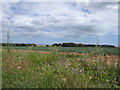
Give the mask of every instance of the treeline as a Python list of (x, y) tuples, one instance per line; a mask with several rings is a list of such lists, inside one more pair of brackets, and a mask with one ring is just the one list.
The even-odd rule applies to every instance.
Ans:
[(98, 45), (90, 44), (86, 44), (78, 43), (80, 44), (72, 43), (58, 43), (60, 44), (55, 43), (51, 46), (55, 46), (66, 47), (97, 47), (95, 46), (100, 47), (110, 47), (114, 48), (116, 46), (110, 45)]
[[(100, 47), (110, 47), (114, 48), (116, 46), (110, 45), (100, 45), (88, 44), (84, 44), (80, 43), (78, 44), (74, 43), (70, 42), (72, 43), (57, 43), (59, 44), (56, 43), (52, 44), (52, 46), (65, 47), (97, 47), (95, 46)], [(36, 44), (30, 43), (26, 43), (28, 44), (24, 43), (8, 43), (10, 44), (6, 43), (0, 43), (1, 46), (37, 46)], [(50, 45), (46, 45), (46, 47), (49, 47)]]
[(36, 46), (36, 44), (30, 43), (32, 44), (28, 43), (30, 44), (20, 43), (8, 43), (10, 44), (6, 43), (1, 43), (0, 45), (3, 46)]

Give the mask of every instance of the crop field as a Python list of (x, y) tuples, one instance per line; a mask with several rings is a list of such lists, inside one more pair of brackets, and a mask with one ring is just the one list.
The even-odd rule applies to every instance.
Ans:
[[(97, 48), (96, 50), (96, 47), (57, 47), (59, 53), (60, 52), (69, 52), (84, 53), (89, 53), (93, 52), (94, 54), (98, 54), (102, 55), (107, 54), (118, 55), (119, 54), (118, 51), (119, 48)], [(40, 46), (34, 47), (35, 46), (31, 47), (19, 46), (15, 46), (9, 47), (5, 46), (1, 48), (6, 49), (10, 48), (9, 49), (23, 50), (27, 50), (42, 51), (52, 51), (50, 50), (54, 47), (38, 47)]]
[[(6, 47), (3, 47), (2, 52), (2, 84), (3, 88), (120, 88), (120, 72), (118, 72), (118, 56), (112, 55), (95, 55), (92, 53), (93, 49), (96, 53), (102, 53), (104, 49), (86, 48), (81, 48), (63, 47), (59, 48), (41, 47), (33, 47), (29, 48), (25, 47), (13, 47), (10, 49), (23, 49), (23, 51), (15, 52), (17, 51), (11, 50), (8, 52)], [(57, 51), (71, 52), (86, 53), (83, 55), (67, 55), (61, 54)], [(108, 50), (107, 52), (115, 54), (117, 52), (117, 48), (105, 48)], [(50, 51), (53, 53), (43, 53), (35, 52), (36, 50), (46, 51)]]

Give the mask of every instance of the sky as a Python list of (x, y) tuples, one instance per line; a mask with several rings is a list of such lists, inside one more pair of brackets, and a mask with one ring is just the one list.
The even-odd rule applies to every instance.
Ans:
[(2, 36), (2, 42), (6, 43), (7, 32), (9, 31), (10, 38), (10, 42), (15, 43), (25, 43), (46, 44), (60, 43), (69, 42), (79, 43), (90, 44), (95, 44), (99, 41), (99, 44), (103, 44), (118, 45), (118, 3), (116, 2), (24, 2), (21, 1), (17, 2), (2, 2), (2, 14), (0, 14), (1, 19), (0, 20), (0, 25), (2, 25)]

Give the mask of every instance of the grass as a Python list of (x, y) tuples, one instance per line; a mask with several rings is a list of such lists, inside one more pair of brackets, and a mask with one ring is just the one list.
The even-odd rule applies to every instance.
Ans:
[(35, 52), (15, 52), (11, 51), (8, 53), (7, 51), (3, 50), (2, 53), (2, 66), (3, 70), (2, 74), (3, 82), (2, 81), (3, 88), (120, 88), (120, 84), (119, 77), (120, 77), (118, 71), (118, 61), (114, 60), (109, 61), (111, 60), (105, 59), (108, 57), (106, 56), (101, 56), (93, 57), (95, 56), (90, 53), (85, 54), (87, 55), (64, 55), (57, 52), (59, 51), (55, 48), (53, 49), (49, 49), (53, 51), (54, 52), (50, 54), (46, 54)]
[(2, 89), (2, 76), (1, 78), (2, 74), (2, 47), (0, 45), (0, 89)]

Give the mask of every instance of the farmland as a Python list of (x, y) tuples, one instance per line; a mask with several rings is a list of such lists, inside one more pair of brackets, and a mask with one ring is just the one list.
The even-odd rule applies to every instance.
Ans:
[[(88, 48), (84, 47), (80, 48), (76, 47), (29, 47), (10, 47), (11, 49), (8, 53), (7, 51), (8, 47), (3, 47), (2, 52), (2, 66), (3, 70), (2, 74), (3, 80), (3, 88), (120, 88), (120, 83), (119, 78), (120, 78), (118, 70), (118, 60), (117, 56), (114, 59), (114, 55), (119, 55), (117, 54), (117, 48)], [(84, 53), (84, 55), (65, 55), (58, 52), (71, 52)], [(51, 51), (51, 53), (40, 53), (36, 51)], [(18, 50), (19, 50), (19, 52), (15, 52)]]
[[(86, 53), (95, 52), (95, 54), (101, 54), (99, 55), (107, 54), (118, 55), (119, 53), (118, 52), (118, 48), (97, 48), (96, 50), (96, 47), (56, 47), (58, 50), (58, 52), (71, 52), (82, 53)], [(10, 47), (4, 46), (1, 48), (5, 49), (9, 49), (7, 48), (11, 49), (22, 50), (26, 50), (41, 51), (52, 51), (50, 50), (54, 47), (38, 47), (40, 46), (36, 47), (32, 46), (31, 47), (19, 46), (14, 46)]]

